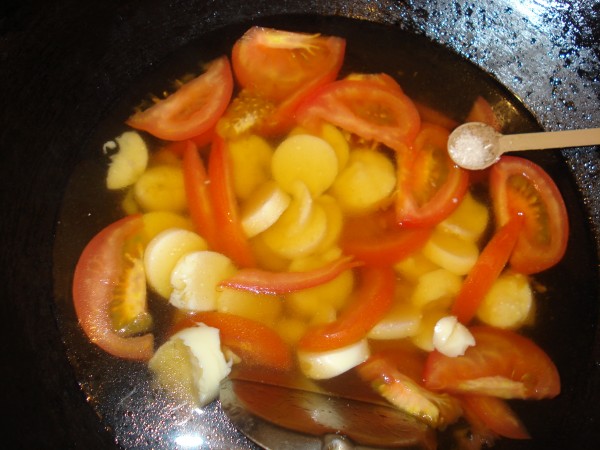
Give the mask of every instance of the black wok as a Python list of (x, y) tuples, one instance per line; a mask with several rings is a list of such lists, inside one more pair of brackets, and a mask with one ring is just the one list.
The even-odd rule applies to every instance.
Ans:
[[(86, 399), (86, 387), (94, 384), (93, 377), (81, 380), (69, 361), (63, 335), (55, 316), (53, 261), (54, 241), (61, 203), (69, 178), (94, 130), (138, 81), (178, 49), (223, 26), (277, 15), (310, 14), (366, 20), (426, 37), (448, 47), (494, 76), (525, 104), (543, 127), (551, 130), (600, 126), (600, 2), (592, 1), (493, 0), (482, 2), (440, 0), (388, 1), (279, 1), (258, 0), (168, 1), (149, 0), (84, 2), (75, 0), (10, 2), (0, 5), (0, 194), (2, 201), (0, 260), (3, 275), (2, 314), (2, 399), (5, 448), (116, 448), (115, 435), (127, 447), (148, 448), (157, 444), (144, 437), (153, 434), (129, 416), (115, 417), (122, 412), (92, 408)], [(595, 284), (584, 287), (585, 299), (562, 299), (581, 309), (581, 329), (559, 346), (576, 356), (576, 370), (567, 368), (569, 381), (557, 406), (547, 403), (550, 426), (539, 425), (543, 439), (501, 448), (547, 448), (578, 449), (597, 448), (600, 441), (600, 340), (597, 275), (598, 247), (600, 240), (600, 158), (597, 147), (564, 153), (564, 183), (572, 183), (579, 195), (566, 199), (580, 209), (584, 221), (574, 230), (582, 234), (586, 255), (571, 255), (570, 265), (583, 264), (594, 273)], [(208, 418), (214, 421), (214, 435), (233, 433), (216, 410)], [(232, 438), (241, 447), (249, 445), (244, 439)]]

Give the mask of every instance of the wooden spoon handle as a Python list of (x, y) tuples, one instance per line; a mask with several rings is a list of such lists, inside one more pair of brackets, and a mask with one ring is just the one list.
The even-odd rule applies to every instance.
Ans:
[(525, 133), (521, 134), (504, 135), (499, 138), (499, 146), (502, 153), (511, 151), (536, 150), (585, 146), (596, 145), (600, 145), (600, 128), (589, 128), (591, 129), (570, 130), (550, 132)]

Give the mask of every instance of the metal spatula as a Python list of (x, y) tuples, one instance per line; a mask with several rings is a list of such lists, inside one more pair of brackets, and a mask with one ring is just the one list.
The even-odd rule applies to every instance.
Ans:
[(377, 449), (385, 448), (434, 449), (436, 445), (435, 432), (423, 423), (395, 408), (385, 405), (329, 394), (313, 386), (308, 389), (267, 383), (263, 380), (237, 379), (228, 378), (221, 383), (220, 398), (222, 408), (235, 426), (251, 440), (266, 449), (310, 450), (315, 449)]

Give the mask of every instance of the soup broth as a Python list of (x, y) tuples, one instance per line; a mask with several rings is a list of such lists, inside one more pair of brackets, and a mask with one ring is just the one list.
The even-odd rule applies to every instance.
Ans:
[[(179, 448), (186, 436), (202, 448), (253, 448), (254, 444), (239, 434), (224, 416), (216, 401), (200, 409), (181, 405), (152, 385), (152, 376), (146, 364), (122, 360), (112, 357), (90, 343), (80, 329), (72, 304), (71, 284), (73, 271), (83, 248), (99, 230), (123, 216), (123, 191), (107, 191), (105, 184), (108, 157), (102, 152), (103, 144), (129, 129), (123, 124), (136, 106), (150, 102), (148, 93), (173, 92), (175, 80), (189, 73), (199, 73), (202, 65), (222, 55), (230, 55), (233, 44), (253, 24), (243, 23), (218, 30), (184, 48), (124, 94), (122, 100), (99, 126), (82, 150), (80, 163), (70, 179), (57, 227), (54, 268), (57, 319), (63, 332), (67, 352), (84, 395), (121, 447), (141, 449), (160, 448)], [(338, 79), (353, 73), (386, 73), (396, 79), (406, 94), (416, 102), (436, 110), (456, 122), (464, 121), (477, 98), (484, 97), (493, 107), (505, 133), (537, 131), (540, 127), (524, 105), (493, 78), (451, 52), (421, 37), (388, 27), (348, 19), (294, 16), (262, 19), (260, 25), (289, 30), (342, 37), (346, 39), (346, 55)], [(555, 447), (556, 432), (566, 418), (557, 413), (573, 401), (569, 388), (586, 372), (578, 355), (585, 354), (593, 339), (593, 321), (597, 314), (597, 281), (595, 255), (585, 216), (574, 183), (561, 159), (554, 153), (536, 152), (525, 156), (537, 163), (549, 173), (561, 191), (568, 208), (571, 231), (566, 255), (556, 266), (535, 276), (535, 314), (530, 324), (519, 330), (547, 352), (560, 371), (563, 394), (550, 401), (510, 402), (534, 439), (528, 441), (500, 440), (494, 448), (544, 448), (545, 444)], [(155, 348), (165, 342), (178, 312), (165, 301), (149, 290), (149, 308), (154, 320)], [(440, 448), (451, 448), (451, 430), (440, 435)], [(151, 148), (158, 148), (161, 142), (144, 134)]]

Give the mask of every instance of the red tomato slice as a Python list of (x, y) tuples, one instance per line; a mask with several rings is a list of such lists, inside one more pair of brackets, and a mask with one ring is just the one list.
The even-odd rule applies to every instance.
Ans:
[(115, 291), (119, 285), (127, 256), (124, 250), (126, 242), (142, 230), (143, 222), (141, 215), (132, 215), (119, 220), (108, 226), (98, 233), (87, 245), (83, 251), (75, 268), (73, 284), (73, 298), (75, 310), (80, 324), (90, 341), (112, 355), (126, 359), (147, 361), (153, 356), (153, 334), (146, 334), (141, 336), (124, 338), (117, 334), (113, 329), (109, 310)]
[(401, 150), (411, 145), (418, 132), (420, 125), (420, 118), (417, 110), (410, 98), (397, 90), (389, 88), (386, 83), (365, 79), (349, 79), (336, 81), (320, 88), (315, 94), (300, 105), (297, 111), (297, 118), (300, 123), (310, 129), (318, 129), (322, 122), (328, 122), (365, 139), (382, 143), (395, 150)]
[(214, 213), (216, 226), (218, 233), (218, 248), (229, 257), (238, 265), (242, 267), (254, 267), (256, 262), (248, 240), (242, 228), (238, 212), (238, 207), (234, 191), (229, 158), (226, 142), (221, 137), (216, 136), (213, 142), (209, 159), (208, 172), (210, 181), (209, 192)]
[(296, 124), (295, 117), (295, 113), (299, 106), (308, 98), (310, 98), (313, 93), (319, 86), (313, 87), (309, 87), (298, 91), (276, 105), (273, 111), (266, 115), (264, 119), (257, 128), (259, 132), (268, 136), (272, 136), (283, 135), (289, 132)]
[(504, 156), (490, 170), (490, 191), (495, 215), (499, 226), (504, 224), (518, 212), (525, 217), (525, 226), (517, 242), (510, 260), (511, 267), (516, 271), (525, 274), (534, 274), (551, 267), (561, 260), (566, 250), (569, 233), (569, 224), (567, 210), (559, 190), (548, 174), (536, 164), (520, 157)]
[(219, 328), (221, 343), (242, 358), (243, 363), (250, 366), (256, 365), (281, 370), (290, 370), (293, 366), (293, 361), (291, 349), (275, 331), (260, 322), (232, 314), (212, 311), (214, 312), (197, 312), (188, 316), (176, 323), (172, 331), (173, 334), (182, 329), (194, 326), (198, 323), (203, 323), (209, 327)]
[(472, 431), (477, 435), (483, 436), (487, 435), (491, 432), (496, 435), (514, 439), (529, 439), (530, 435), (518, 417), (512, 410), (504, 400), (494, 397), (486, 396), (466, 395), (461, 398), (461, 402), (464, 410), (464, 414), (467, 420), (471, 425)]
[(352, 217), (346, 220), (340, 241), (340, 245), (345, 254), (353, 255), (358, 260), (372, 266), (384, 266), (393, 264), (407, 257), (422, 247), (430, 237), (432, 230), (428, 228), (421, 228), (407, 229), (399, 227), (395, 221), (395, 216), (392, 211), (376, 212), (368, 216)]
[(398, 188), (396, 196), (396, 214), (398, 223), (404, 226), (433, 226), (448, 217), (457, 207), (467, 191), (469, 183), (468, 172), (454, 164), (447, 153), (447, 144), (449, 133), (446, 129), (437, 125), (424, 123), (415, 140), (412, 152), (398, 160)]
[(373, 82), (378, 84), (385, 88), (397, 93), (404, 94), (403, 89), (395, 79), (389, 75), (385, 73), (371, 73), (367, 74), (363, 73), (352, 73), (344, 78), (347, 80), (353, 80)]
[(207, 130), (196, 136), (191, 137), (190, 140), (195, 144), (198, 149), (202, 149), (206, 147), (209, 147), (213, 139), (216, 132), (215, 127), (216, 129), (216, 124)]
[(420, 376), (424, 363), (422, 354), (409, 349), (397, 348), (397, 349), (380, 352), (373, 355), (364, 363), (357, 368), (357, 372), (362, 379), (370, 383), (374, 389), (394, 406), (422, 420), (434, 428), (442, 428), (457, 421), (461, 415), (462, 411), (459, 400), (445, 393), (435, 393), (428, 390), (420, 384)]
[(468, 348), (463, 356), (449, 357), (436, 351), (429, 353), (424, 372), (425, 387), (433, 390), (454, 393), (486, 395), (509, 399), (533, 399), (552, 398), (560, 394), (560, 378), (556, 367), (546, 353), (531, 340), (514, 332), (486, 326), (477, 326), (470, 329), (477, 345)]
[(350, 305), (344, 310), (336, 321), (323, 325), (310, 328), (299, 341), (298, 348), (305, 351), (325, 351), (343, 347), (359, 341), (388, 312), (392, 305), (395, 286), (395, 273), (391, 267), (364, 267), (359, 269), (359, 286)]
[(167, 140), (184, 140), (193, 138), (209, 131), (216, 123), (225, 110), (231, 98), (233, 90), (233, 79), (228, 58), (223, 56), (209, 63), (206, 72), (181, 86), (177, 91), (145, 110), (136, 113), (125, 122), (135, 129), (146, 131), (159, 138)]
[(214, 213), (211, 201), (208, 184), (208, 177), (201, 158), (196, 147), (192, 141), (185, 141), (183, 152), (183, 164), (184, 184), (188, 206), (191, 218), (198, 233), (205, 238), (211, 248), (218, 248), (217, 232)]
[(276, 295), (280, 295), (317, 286), (332, 280), (345, 271), (361, 265), (362, 264), (351, 257), (342, 257), (314, 270), (302, 272), (272, 272), (259, 269), (248, 268), (239, 270), (236, 274), (220, 283), (220, 287), (226, 287), (258, 293)]
[(233, 70), (240, 85), (245, 88), (259, 93), (267, 99), (279, 102), (300, 90), (321, 85), (335, 80), (343, 62), (345, 49), (345, 40), (341, 38), (294, 32), (258, 27), (252, 27), (235, 44), (232, 51)]
[(438, 125), (448, 130), (452, 130), (458, 126), (459, 122), (452, 118), (448, 116), (444, 113), (433, 108), (423, 103), (415, 102), (415, 106), (419, 112), (422, 122), (426, 122)]
[(502, 128), (500, 119), (496, 115), (490, 103), (483, 97), (479, 96), (474, 102), (464, 122), (479, 122), (484, 123), (492, 127), (499, 132)]
[(523, 227), (523, 217), (516, 215), (510, 221), (498, 230), (480, 254), (476, 263), (467, 276), (452, 306), (452, 314), (456, 316), (461, 323), (466, 324), (473, 318), (484, 298), (506, 265), (514, 248)]

